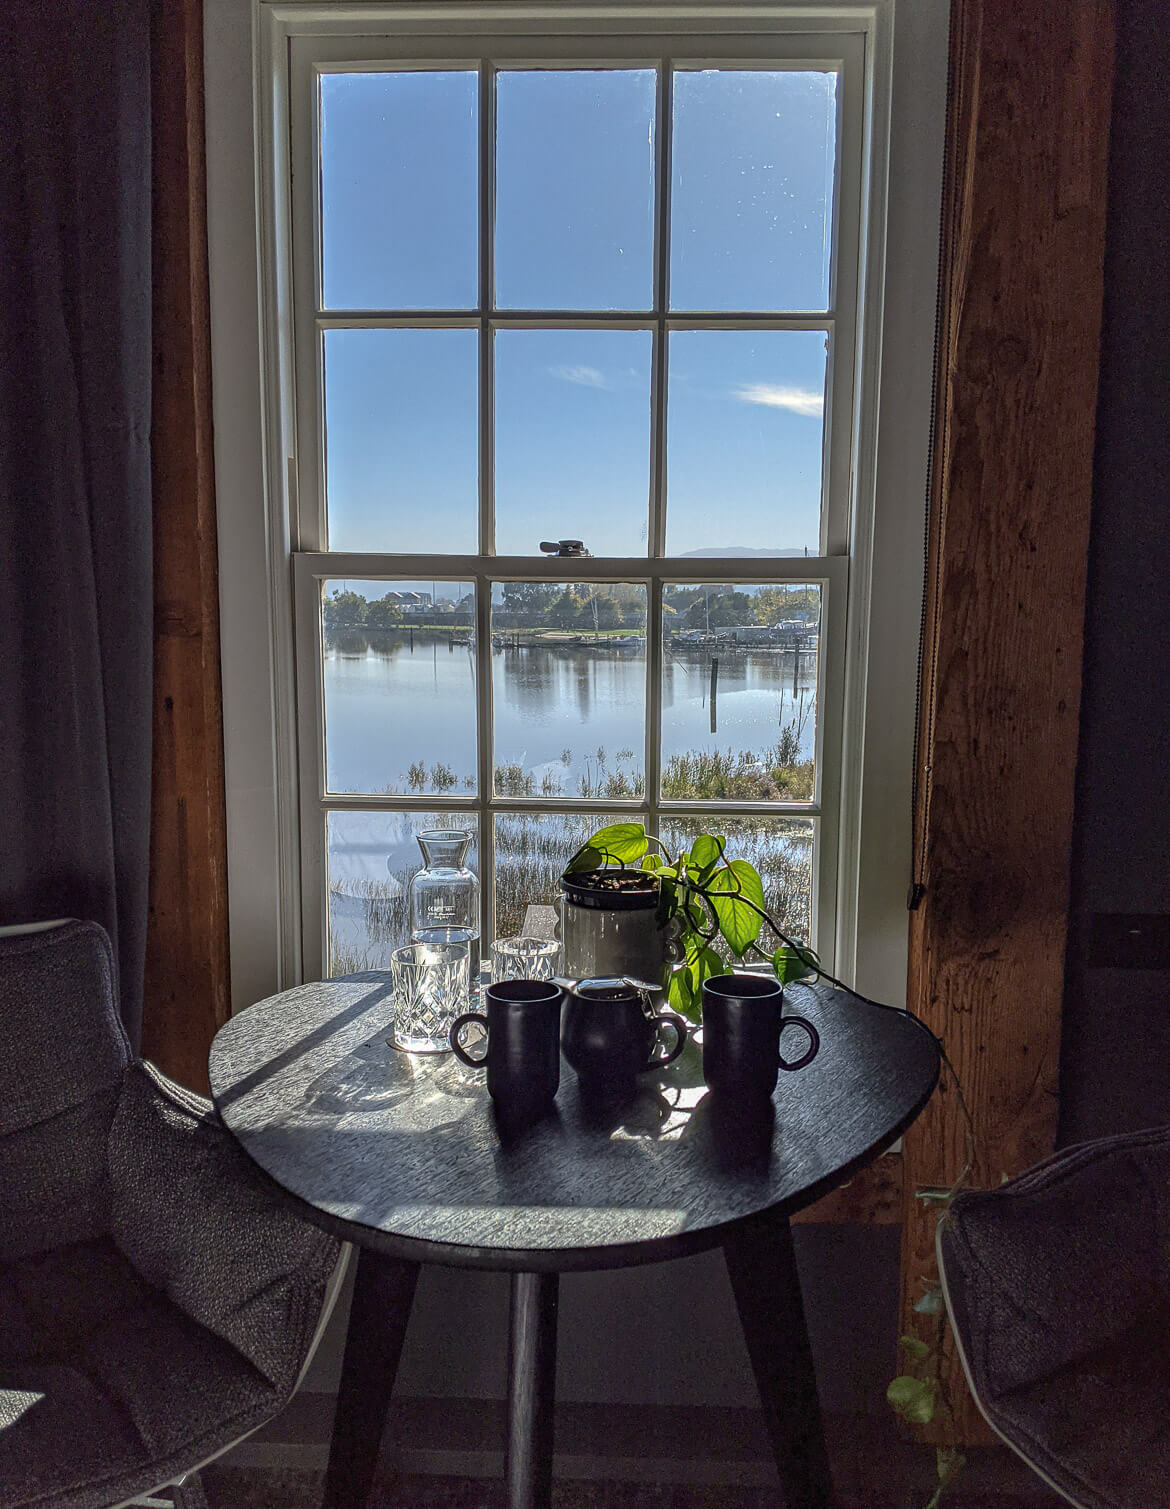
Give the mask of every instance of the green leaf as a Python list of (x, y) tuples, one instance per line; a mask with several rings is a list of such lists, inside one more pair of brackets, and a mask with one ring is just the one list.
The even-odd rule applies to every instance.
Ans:
[(666, 991), (668, 1006), (693, 1021), (698, 1021), (698, 1011), (695, 1004), (694, 991), (689, 967), (683, 967), (674, 971), (669, 980)]
[(565, 874), (571, 874), (596, 870), (604, 864), (604, 857), (601, 852), (588, 843), (579, 849), (571, 858), (565, 868)]
[(887, 1389), (887, 1401), (896, 1412), (911, 1424), (928, 1424), (934, 1415), (936, 1385), (933, 1380), (916, 1378), (908, 1375), (902, 1375), (893, 1379)]
[(715, 909), (722, 935), (736, 955), (740, 956), (759, 937), (763, 920), (757, 912), (740, 900), (741, 896), (762, 906), (763, 902), (762, 884), (756, 871), (746, 861), (736, 860), (727, 867), (717, 871), (706, 884), (705, 889)]
[(963, 1452), (956, 1447), (938, 1446), (936, 1450), (936, 1469), (940, 1485), (944, 1487), (954, 1480), (966, 1464), (966, 1458)]
[(917, 1337), (910, 1335), (904, 1335), (899, 1338), (899, 1344), (908, 1357), (916, 1361), (921, 1361), (931, 1354), (929, 1345)]
[(647, 852), (649, 846), (644, 827), (641, 823), (616, 823), (599, 829), (587, 841), (588, 847), (602, 852), (608, 861), (623, 864), (638, 862)]
[(711, 875), (722, 858), (726, 845), (726, 840), (720, 836), (701, 834), (696, 839), (691, 849), (690, 861), (700, 883), (704, 883)]
[(710, 920), (707, 911), (701, 902), (696, 899), (693, 894), (687, 900), (685, 906), (686, 915), (690, 924), (694, 929), (704, 932), (708, 930)]
[(935, 1491), (925, 1509), (938, 1509), (948, 1489), (962, 1470), (966, 1463), (966, 1457), (957, 1447), (936, 1447), (936, 1462), (937, 1484)]
[(739, 858), (730, 861), (729, 867), (738, 879), (743, 895), (761, 909), (765, 906), (763, 883), (756, 869), (746, 860)]
[(780, 984), (786, 984), (819, 972), (819, 961), (815, 954), (799, 945), (789, 946), (785, 945), (777, 949), (772, 958), (773, 969)]
[(936, 1315), (942, 1312), (943, 1304), (943, 1298), (941, 1288), (932, 1286), (913, 1307), (914, 1312), (929, 1315)]
[(659, 854), (652, 852), (648, 852), (641, 860), (641, 869), (645, 871), (656, 872), (662, 870), (664, 866), (664, 862)]
[(702, 982), (725, 972), (724, 962), (716, 952), (709, 947), (703, 946), (699, 951), (693, 967), (693, 974), (694, 982), (699, 993), (697, 999), (701, 1001), (701, 990)]

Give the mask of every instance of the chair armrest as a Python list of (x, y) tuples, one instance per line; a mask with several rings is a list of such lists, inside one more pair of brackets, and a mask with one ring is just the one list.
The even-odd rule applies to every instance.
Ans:
[(339, 1259), (342, 1244), (288, 1207), (275, 1195), (220, 1122), (211, 1103), (172, 1082), (152, 1065), (140, 1061), (127, 1069), (107, 1146), (111, 1188), (111, 1232), (119, 1248), (144, 1279), (163, 1290), (178, 1308), (246, 1356), (281, 1395), (290, 1397), (312, 1344), (330, 1278)]
[(1064, 1150), (998, 1190), (959, 1196), (939, 1228), (938, 1245), (949, 1311), (975, 1381), (989, 1402), (1086, 1358), (1146, 1318), (1162, 1314), (1170, 1265), (1170, 1129), (1110, 1138)]

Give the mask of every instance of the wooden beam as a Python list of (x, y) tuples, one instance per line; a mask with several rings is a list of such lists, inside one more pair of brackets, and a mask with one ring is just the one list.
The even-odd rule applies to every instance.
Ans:
[(142, 1051), (166, 1072), (192, 1088), (207, 1091), (206, 1064), (211, 1037), (229, 1015), (225, 805), (219, 655), (217, 553), (213, 467), (203, 124), (202, 0), (168, 0), (152, 8), (154, 370), (152, 440), (155, 599), (154, 722), (149, 908)]
[[(953, 0), (947, 154), (944, 184), (940, 325), (916, 812), (915, 895), (910, 931), (909, 1003), (943, 1039), (972, 1106), (979, 1152), (973, 1181), (991, 1186), (1052, 1150), (1054, 1138), (1101, 307), (1113, 30), (1109, 0)], [(954, 1094), (944, 1087), (905, 1139), (906, 1201), (902, 1272), (903, 1330), (927, 1332), (911, 1308), (933, 1268), (934, 1214), (913, 1197), (916, 1186), (951, 1184), (965, 1161), (964, 1131)], [(961, 1439), (984, 1438), (952, 1357), (947, 1362)]]

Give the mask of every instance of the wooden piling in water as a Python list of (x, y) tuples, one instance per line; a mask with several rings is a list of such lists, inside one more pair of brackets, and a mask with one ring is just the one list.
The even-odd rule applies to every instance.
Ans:
[(711, 661), (710, 672), (710, 693), (709, 697), (710, 713), (710, 730), (713, 734), (717, 732), (717, 690), (719, 661), (714, 656)]

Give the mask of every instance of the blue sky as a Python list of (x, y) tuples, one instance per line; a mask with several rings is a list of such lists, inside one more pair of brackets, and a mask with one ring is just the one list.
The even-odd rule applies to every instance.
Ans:
[[(725, 311), (816, 310), (826, 308), (836, 79), (823, 73), (681, 72), (675, 75), (671, 245), (671, 308)], [(648, 70), (501, 72), (497, 79), (496, 297), (499, 308), (646, 311), (653, 284), (654, 77)], [(328, 75), (322, 79), (323, 288), (326, 308), (367, 310), (474, 308), (478, 289), (477, 77), (473, 72)], [(535, 555), (541, 538), (582, 537), (595, 555), (646, 553), (650, 464), (651, 338), (648, 330), (500, 330), (495, 337), (497, 552)], [(472, 553), (478, 548), (478, 333), (473, 330), (330, 330), (325, 348), (329, 545), (333, 550)], [(667, 548), (671, 555), (728, 545), (781, 551), (817, 548), (826, 352), (823, 332), (674, 332), (669, 342)]]

